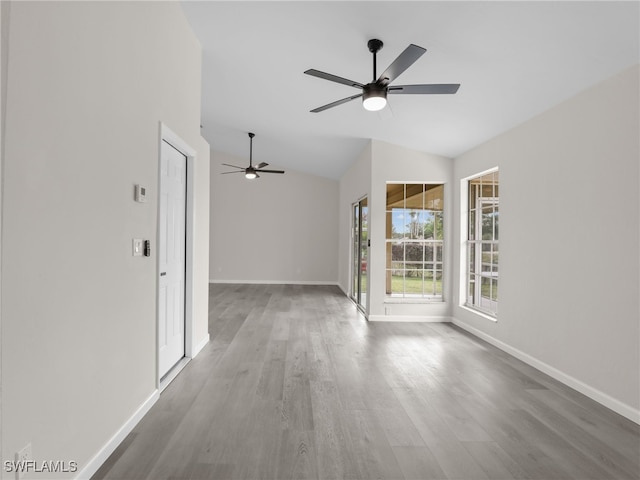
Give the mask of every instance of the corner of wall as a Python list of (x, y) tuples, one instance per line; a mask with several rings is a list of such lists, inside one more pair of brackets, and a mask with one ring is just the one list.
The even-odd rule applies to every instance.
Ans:
[[(2, 203), (4, 177), (3, 173), (4, 167), (4, 151), (5, 139), (6, 117), (7, 84), (8, 72), (8, 52), (10, 8), (11, 3), (8, 1), (0, 2), (0, 333), (2, 330), (2, 235), (3, 201)], [(2, 363), (2, 342), (0, 342), (0, 432), (2, 432), (3, 402)], [(4, 459), (2, 435), (0, 435), (0, 459)]]
[(76, 477), (79, 480), (88, 480), (97, 472), (100, 467), (109, 457), (126, 437), (134, 428), (159, 399), (159, 391), (155, 390), (136, 410), (131, 416), (114, 434), (92, 458), (85, 464)]

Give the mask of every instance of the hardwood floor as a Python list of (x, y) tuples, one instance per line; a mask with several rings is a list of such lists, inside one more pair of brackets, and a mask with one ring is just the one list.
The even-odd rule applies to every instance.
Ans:
[(211, 285), (210, 290), (210, 342), (163, 393), (157, 403), (95, 475), (95, 479), (535, 479), (640, 479), (640, 427), (510, 356), (450, 324), (367, 323), (337, 287), (278, 285)]

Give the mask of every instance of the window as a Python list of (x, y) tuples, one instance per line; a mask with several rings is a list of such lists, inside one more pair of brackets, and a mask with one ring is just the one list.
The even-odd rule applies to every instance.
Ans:
[(389, 297), (435, 299), (442, 300), (443, 264), (443, 228), (444, 184), (396, 184), (388, 183), (387, 187), (386, 218), (386, 293)]
[(499, 231), (499, 177), (498, 170), (470, 179), (468, 183), (468, 198), (469, 202), (468, 219), (467, 250), (467, 286), (466, 305), (470, 307), (493, 316), (497, 316), (498, 304), (498, 261), (499, 251), (498, 247)]

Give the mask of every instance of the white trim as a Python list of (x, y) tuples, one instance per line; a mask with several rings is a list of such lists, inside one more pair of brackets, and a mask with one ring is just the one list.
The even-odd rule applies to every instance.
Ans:
[(272, 284), (277, 285), (292, 285), (317, 285), (336, 286), (340, 286), (337, 281), (311, 281), (289, 280), (230, 280), (210, 279), (209, 282), (211, 284), (263, 284), (268, 285)]
[(459, 307), (475, 315), (479, 316), (488, 320), (494, 323), (498, 321), (497, 317), (492, 316), (477, 309), (469, 307), (470, 306), (464, 305), (460, 305)]
[(400, 297), (396, 297), (387, 295), (382, 303), (385, 305), (423, 305), (442, 304), (446, 303), (442, 297)]
[[(353, 268), (355, 259), (354, 256), (355, 225), (354, 210), (356, 205), (358, 206), (360, 215), (362, 217), (360, 204), (363, 200), (367, 200), (367, 213), (369, 208), (369, 194), (367, 192), (357, 200), (351, 204), (350, 213), (350, 223), (349, 268), (349, 292), (347, 296), (353, 301), (367, 319), (370, 305), (370, 295), (365, 295), (365, 305), (360, 304), (356, 301), (353, 286), (355, 281)], [(370, 277), (369, 273), (370, 265), (370, 241), (367, 245), (366, 292), (370, 291)], [(369, 219), (367, 221), (367, 234), (370, 235)], [(361, 260), (358, 268), (361, 269)], [(360, 251), (360, 245), (358, 245), (358, 251)]]
[[(355, 260), (354, 255), (355, 243), (355, 206), (360, 204), (361, 201), (368, 196), (366, 194), (354, 202), (351, 203), (349, 215), (350, 223), (349, 246), (348, 250), (349, 254), (348, 264), (349, 266), (349, 274), (348, 279), (349, 285), (347, 297), (353, 301), (357, 307), (357, 303), (355, 300), (355, 292), (353, 287), (355, 282), (354, 273), (354, 264)], [(369, 267), (367, 263), (367, 270)]]
[[(195, 187), (194, 175), (197, 152), (161, 121), (160, 126), (158, 149), (158, 177), (157, 192), (160, 192), (161, 173), (160, 166), (162, 151), (162, 142), (165, 141), (178, 151), (185, 155), (187, 170), (186, 212), (185, 221), (186, 234), (185, 245), (185, 321), (184, 341), (185, 345), (185, 359), (193, 358), (193, 333), (194, 315), (193, 308), (195, 292), (193, 285), (194, 270), (193, 266), (194, 262), (193, 253), (195, 249), (195, 211), (194, 207)], [(159, 327), (159, 308), (156, 309), (156, 389), (160, 390), (159, 353), (158, 343)], [(156, 305), (158, 305), (159, 297), (159, 256), (156, 254)], [(159, 228), (156, 228), (156, 250), (160, 243)], [(157, 205), (157, 225), (159, 225), (160, 211), (160, 201)]]
[(368, 318), (369, 321), (381, 322), (407, 322), (430, 323), (447, 323), (451, 322), (450, 317), (442, 316), (409, 315), (369, 315)]
[(197, 155), (197, 151), (191, 147), (180, 137), (171, 130), (168, 126), (161, 122), (160, 121), (161, 135), (161, 140), (165, 140), (182, 153), (189, 157), (195, 158)]
[(499, 165), (495, 166), (462, 178), (461, 181), (467, 181), (467, 182), (474, 179), (494, 172), (499, 171)]
[(360, 314), (367, 320), (368, 320), (368, 316), (367, 314), (362, 307), (362, 306), (357, 303), (350, 295), (346, 295), (347, 299), (351, 302), (358, 312)]
[(526, 353), (503, 342), (453, 317), (452, 321), (454, 324), (520, 360), (579, 392), (639, 425), (640, 423), (640, 410), (634, 408), (587, 384)]
[[(469, 200), (468, 196), (469, 190), (469, 182), (474, 179), (494, 172), (499, 172), (500, 167), (497, 165), (483, 171), (461, 178), (459, 182), (460, 194), (460, 224), (459, 247), (458, 307), (469, 309), (466, 304), (468, 293), (467, 262), (468, 222), (469, 222)], [(471, 309), (470, 310), (482, 316), (487, 315)], [(496, 320), (487, 316), (492, 322)]]
[(193, 348), (191, 354), (191, 358), (195, 358), (205, 346), (209, 343), (210, 339), (210, 335), (208, 332), (205, 337), (196, 345)]
[(185, 356), (168, 371), (165, 375), (160, 381), (159, 390), (160, 395), (186, 366), (191, 360), (191, 358)]
[(156, 402), (159, 398), (159, 391), (156, 389), (138, 408), (135, 412), (118, 430), (111, 438), (98, 452), (91, 460), (89, 460), (75, 478), (78, 479), (90, 479), (115, 450), (126, 437), (135, 427)]
[(184, 357), (165, 374), (160, 380), (158, 389), (161, 394), (167, 387), (187, 365), (206, 345), (210, 340), (210, 336), (208, 333), (197, 345), (189, 347), (185, 346), (185, 351), (189, 351), (189, 354)]
[[(193, 334), (195, 291), (193, 287), (194, 273), (194, 252), (196, 247), (195, 242), (195, 213), (194, 202), (195, 190), (194, 192), (195, 179), (194, 175), (195, 169), (195, 154), (191, 155), (187, 155), (186, 164), (187, 169), (186, 182), (186, 205), (185, 228), (185, 330), (184, 334), (185, 352), (185, 357), (190, 358), (194, 358), (193, 349)], [(180, 148), (185, 147), (181, 143)], [(183, 149), (182, 153), (186, 153)]]
[(460, 180), (460, 230), (458, 248), (459, 257), (458, 274), (458, 305), (463, 306), (466, 302), (468, 294), (467, 279), (467, 244), (469, 213), (468, 182), (469, 176)]

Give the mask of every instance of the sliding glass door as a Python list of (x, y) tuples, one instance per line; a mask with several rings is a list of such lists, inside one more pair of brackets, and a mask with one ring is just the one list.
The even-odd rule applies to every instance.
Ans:
[(352, 285), (351, 294), (353, 299), (362, 311), (366, 311), (366, 299), (368, 283), (368, 202), (366, 197), (354, 204), (352, 210), (353, 218), (352, 222), (353, 226), (352, 239), (353, 239), (352, 252)]

